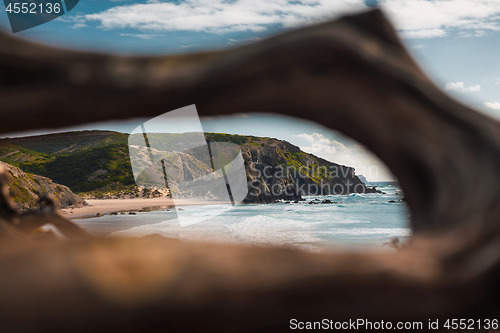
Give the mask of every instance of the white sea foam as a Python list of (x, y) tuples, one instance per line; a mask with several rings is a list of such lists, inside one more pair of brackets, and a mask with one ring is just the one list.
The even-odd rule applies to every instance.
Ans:
[(351, 228), (349, 229), (334, 229), (325, 231), (321, 231), (321, 233), (327, 234), (347, 236), (362, 236), (381, 235), (389, 237), (406, 237), (411, 235), (411, 229), (407, 228)]
[(242, 222), (228, 224), (228, 230), (233, 236), (243, 242), (255, 244), (266, 243), (277, 245), (282, 245), (296, 243), (312, 243), (322, 240), (313, 236), (314, 230), (312, 225), (300, 221), (283, 218), (276, 218), (260, 215), (245, 218)]
[[(302, 248), (315, 249), (322, 245), (357, 246), (376, 243), (380, 246), (394, 237), (406, 237), (411, 235), (411, 230), (407, 224), (408, 212), (403, 203), (388, 203), (389, 200), (399, 200), (400, 196), (393, 194), (382, 195), (374, 194), (364, 195), (316, 197), (309, 197), (308, 200), (327, 199), (340, 202), (336, 204), (317, 204), (311, 205), (307, 203), (258, 205), (239, 205), (227, 211), (222, 210), (217, 206), (191, 206), (183, 207), (183, 218), (204, 220), (182, 228), (175, 218), (175, 212), (161, 212), (139, 213), (135, 216), (106, 216), (100, 219), (82, 220), (75, 220), (85, 227), (85, 223), (93, 223), (94, 227), (100, 223), (105, 223), (108, 227), (116, 221), (117, 230), (111, 236), (139, 236), (155, 234), (189, 240), (195, 240), (255, 244), (269, 244), (283, 246), (297, 246)], [(132, 221), (137, 221), (136, 226)]]

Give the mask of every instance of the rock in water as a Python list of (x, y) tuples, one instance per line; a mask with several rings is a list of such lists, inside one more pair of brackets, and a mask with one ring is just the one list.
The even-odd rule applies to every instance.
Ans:
[(303, 151), (298, 147), (286, 141), (274, 139), (266, 139), (266, 146), (255, 146), (250, 143), (240, 144), (244, 161), (245, 161), (249, 193), (244, 202), (249, 203), (269, 203), (278, 200), (302, 200), (302, 196), (331, 195), (344, 195), (354, 193), (383, 193), (377, 189), (368, 187), (356, 176), (354, 168), (334, 163)]

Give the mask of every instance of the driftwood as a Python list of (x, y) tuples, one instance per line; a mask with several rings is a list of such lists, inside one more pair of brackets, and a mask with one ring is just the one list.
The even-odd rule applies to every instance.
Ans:
[(311, 120), (347, 134), (372, 150), (395, 173), (407, 197), (414, 236), (409, 247), (394, 253), (340, 253), (312, 254), (286, 249), (188, 243), (158, 238), (136, 239), (94, 239), (45, 245), (12, 246), (0, 252), (0, 325), (11, 330), (42, 331), (56, 330), (85, 331), (93, 330), (130, 331), (139, 329), (224, 331), (289, 330), (289, 320), (309, 321), (327, 318), (337, 321), (362, 319), (392, 321), (406, 320), (427, 322), (435, 318), (496, 318), (499, 312), (500, 219), (500, 124), (452, 100), (432, 84), (413, 61), (379, 10), (303, 29), (230, 50), (177, 56), (151, 57), (125, 57), (60, 50), (28, 42), (0, 33), (0, 132), (67, 126), (91, 122), (141, 116), (153, 116), (195, 103), (201, 116), (249, 112), (271, 112)]

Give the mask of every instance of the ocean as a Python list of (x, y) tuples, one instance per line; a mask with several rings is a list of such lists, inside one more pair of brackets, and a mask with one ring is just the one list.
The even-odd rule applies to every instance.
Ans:
[[(138, 212), (134, 215), (108, 215), (97, 218), (73, 220), (91, 233), (112, 236), (141, 236), (157, 234), (167, 237), (189, 240), (284, 246), (314, 251), (321, 251), (331, 249), (362, 249), (367, 248), (384, 250), (389, 248), (386, 243), (390, 242), (391, 238), (398, 237), (403, 243), (412, 234), (409, 225), (409, 212), (397, 183), (391, 181), (383, 183), (369, 183), (368, 186), (374, 186), (387, 194), (356, 194), (332, 196), (304, 197), (306, 201), (298, 203), (252, 204), (238, 205), (229, 210), (221, 212), (222, 207), (217, 205), (203, 206), (185, 206), (183, 213), (194, 219), (212, 217), (199, 223), (181, 227), (174, 209), (145, 212)], [(308, 203), (329, 200), (337, 203), (313, 204)]]

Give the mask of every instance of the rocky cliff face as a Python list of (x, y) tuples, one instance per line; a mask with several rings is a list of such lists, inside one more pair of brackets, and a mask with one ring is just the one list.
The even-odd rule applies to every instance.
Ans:
[(11, 178), (9, 185), (9, 189), (15, 205), (18, 210), (24, 211), (38, 207), (38, 199), (45, 194), (49, 194), (53, 196), (56, 202), (57, 208), (66, 208), (72, 206), (79, 206), (88, 204), (84, 200), (76, 195), (66, 186), (54, 183), (51, 179), (44, 177), (23, 172), (22, 170), (3, 162), (0, 162), (0, 167), (7, 171)]
[[(162, 161), (168, 177), (168, 184), (176, 197), (228, 198), (228, 190), (222, 172), (212, 172), (212, 166), (217, 170), (225, 169), (227, 179), (231, 179), (231, 192), (237, 187), (237, 193), (245, 192), (239, 190), (248, 188), (248, 195), (233, 201), (251, 203), (270, 203), (280, 200), (302, 200), (302, 196), (360, 193), (378, 193), (376, 189), (367, 187), (356, 175), (353, 168), (336, 164), (304, 152), (288, 142), (276, 139), (215, 133), (205, 133), (205, 138), (210, 147), (208, 151), (204, 145), (188, 150), (182, 150), (183, 146), (190, 146), (190, 139), (193, 146), (200, 144), (200, 137), (195, 142), (194, 134), (147, 134), (152, 149), (139, 141), (144, 139), (140, 134), (130, 140), (131, 161), (137, 176), (137, 183), (146, 187), (160, 188), (165, 186), (165, 180), (160, 163), (151, 164), (151, 157), (156, 161)], [(238, 156), (240, 149), (245, 167), (243, 170), (228, 167)], [(173, 146), (180, 149), (176, 151), (170, 148)]]
[(271, 139), (260, 145), (247, 144), (241, 145), (243, 157), (245, 161), (249, 190), (249, 194), (244, 201), (248, 203), (258, 202), (263, 203), (273, 202), (277, 200), (302, 200), (302, 196), (315, 195), (344, 195), (352, 193), (382, 193), (374, 188), (368, 188), (355, 174), (354, 168), (336, 164), (304, 152), (300, 148), (285, 141)]

